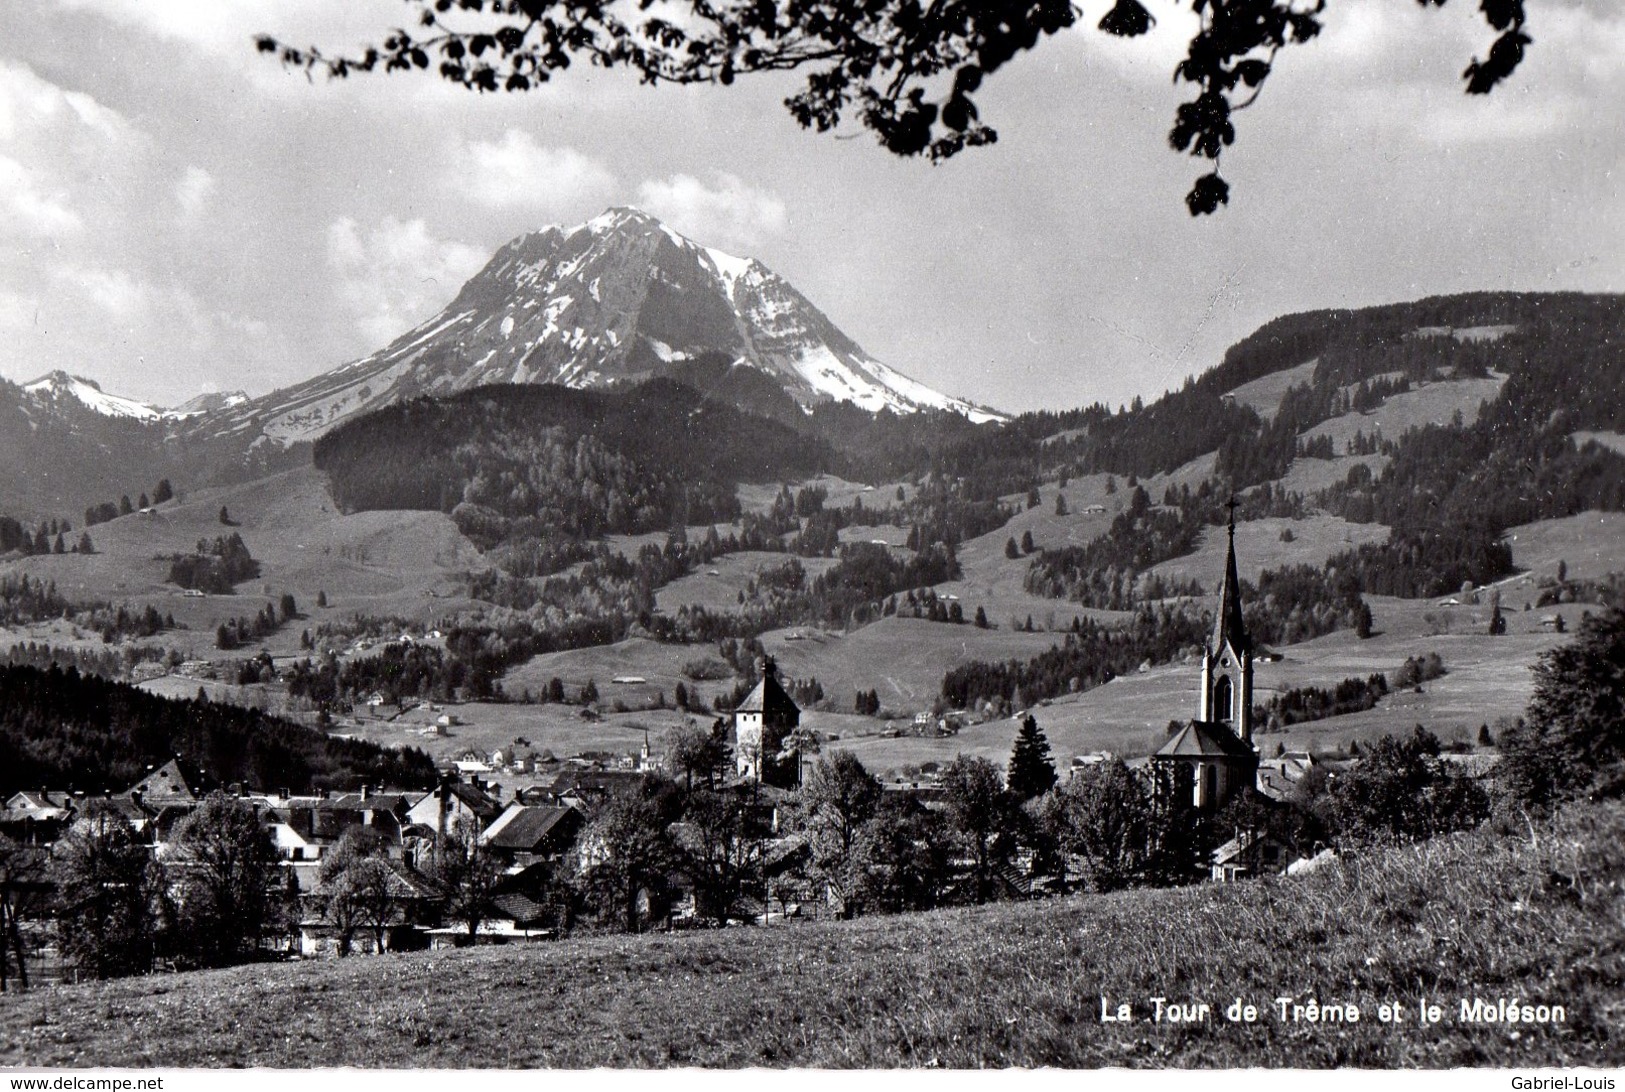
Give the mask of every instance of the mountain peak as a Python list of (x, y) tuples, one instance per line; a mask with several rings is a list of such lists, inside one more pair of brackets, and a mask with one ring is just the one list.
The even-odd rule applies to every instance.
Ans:
[(52, 399), (70, 399), (103, 416), (126, 418), (147, 421), (159, 419), (163, 414), (157, 407), (136, 400), (105, 393), (97, 381), (58, 369), (25, 384), (23, 389), (31, 394)]
[(760, 263), (691, 240), (642, 210), (617, 205), (575, 228), (548, 227), (521, 235), (500, 248), (444, 310), (377, 353), (286, 390), (231, 410), (237, 428), (258, 426), (279, 443), (313, 439), (350, 416), (412, 397), (442, 395), (494, 383), (554, 383), (581, 388), (606, 388), (642, 382), (701, 359), (757, 369), (777, 381), (805, 410), (821, 402), (848, 401), (870, 411), (951, 410), (977, 421), (1001, 419), (998, 413), (943, 395), (876, 362), (789, 283)]
[(70, 390), (76, 386), (83, 386), (98, 391), (102, 390), (99, 383), (87, 377), (76, 376), (62, 369), (56, 369), (25, 384), (25, 389), (32, 391), (55, 390)]

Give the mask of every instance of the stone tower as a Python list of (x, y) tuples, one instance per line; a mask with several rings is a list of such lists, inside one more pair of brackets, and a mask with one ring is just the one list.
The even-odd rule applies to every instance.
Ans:
[(765, 657), (761, 666), (761, 681), (734, 711), (736, 772), (739, 778), (787, 788), (794, 784), (797, 772), (795, 760), (785, 761), (780, 758), (786, 737), (799, 726), (800, 709), (778, 681), (776, 664), (771, 657)]

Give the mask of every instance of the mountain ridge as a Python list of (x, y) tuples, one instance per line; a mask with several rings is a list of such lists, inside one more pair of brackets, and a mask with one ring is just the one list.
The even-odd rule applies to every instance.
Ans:
[(1007, 419), (996, 411), (941, 394), (870, 357), (795, 288), (761, 263), (697, 243), (638, 210), (618, 206), (571, 230), (553, 226), (520, 235), (503, 246), (440, 312), (369, 356), (225, 410), (198, 424), (209, 431), (254, 434), (281, 445), (317, 438), (345, 419), (414, 397), (447, 395), (497, 383), (556, 384), (581, 388), (606, 388), (640, 382), (707, 354), (756, 369), (778, 381), (805, 410), (822, 403), (844, 400), (872, 412), (947, 409), (976, 422)]

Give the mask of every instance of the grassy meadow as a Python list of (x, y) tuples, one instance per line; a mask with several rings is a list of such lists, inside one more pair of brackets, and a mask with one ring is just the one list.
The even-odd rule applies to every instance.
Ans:
[[(1617, 1066), (1625, 1062), (1625, 929), (1618, 912), (1625, 867), (1625, 805), (1576, 805), (1554, 823), (1503, 836), (1485, 829), (1400, 849), (1365, 852), (1300, 876), (1163, 891), (1148, 890), (879, 918), (634, 937), (581, 937), (537, 945), (269, 965), (62, 987), (0, 998), (0, 1065), (93, 1066), (631, 1067), (681, 1065), (724, 1067), (1519, 1067)], [(1565, 1022), (1532, 1025), (1462, 1023), (1459, 1001), (1477, 998), (1564, 1006)], [(1276, 998), (1359, 1007), (1357, 1022), (1282, 1020)], [(1205, 1022), (1155, 1022), (1150, 998), (1211, 1006)], [(1259, 1009), (1255, 1023), (1230, 1022), (1223, 1012), (1237, 997)], [(1101, 1022), (1102, 998), (1131, 1005), (1132, 1022)], [(1423, 1026), (1417, 1009), (1423, 998), (1443, 1006), (1441, 1021)], [(1379, 1005), (1402, 1004), (1400, 1021), (1381, 1022)]]

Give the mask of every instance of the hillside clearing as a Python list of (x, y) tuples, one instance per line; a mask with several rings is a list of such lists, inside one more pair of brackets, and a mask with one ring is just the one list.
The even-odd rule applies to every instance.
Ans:
[(1278, 412), (1281, 402), (1288, 390), (1295, 386), (1312, 384), (1316, 367), (1319, 361), (1318, 357), (1299, 365), (1274, 372), (1238, 386), (1227, 393), (1235, 402), (1253, 409), (1262, 419), (1269, 420)]
[(1362, 432), (1368, 436), (1379, 433), (1386, 439), (1395, 441), (1412, 429), (1449, 423), (1458, 411), (1466, 425), (1471, 425), (1476, 419), (1481, 406), (1497, 397), (1508, 375), (1492, 373), (1490, 378), (1433, 381), (1413, 386), (1410, 390), (1389, 397), (1369, 413), (1353, 412), (1322, 422), (1304, 433), (1305, 442), (1321, 436), (1330, 436), (1335, 453), (1342, 454), (1356, 434)]
[[(293, 594), (304, 617), (264, 643), (275, 655), (296, 652), (301, 630), (357, 614), (406, 617), (430, 622), (472, 604), (466, 597), (465, 573), (485, 565), (475, 548), (444, 513), (423, 511), (337, 512), (321, 472), (307, 466), (241, 485), (198, 490), (144, 514), (131, 514), (88, 528), (97, 552), (91, 555), (38, 555), (0, 564), (0, 573), (20, 573), (55, 582), (64, 595), (77, 602), (102, 601), (171, 613), (185, 629), (167, 632), (145, 643), (177, 648), (189, 656), (213, 656), (216, 627), (231, 618), (252, 614), (285, 592)], [(240, 533), (262, 572), (259, 578), (240, 583), (234, 596), (188, 597), (167, 581), (170, 554), (192, 552), (200, 539)], [(328, 608), (314, 606), (319, 591), (327, 593)], [(232, 526), (219, 523), (221, 508), (227, 509)], [(32, 633), (20, 630), (21, 639), (37, 639)]]
[(1590, 511), (1566, 518), (1546, 520), (1510, 528), (1505, 537), (1512, 549), (1516, 566), (1540, 576), (1555, 577), (1558, 561), (1565, 561), (1569, 578), (1602, 578), (1625, 567), (1625, 513)]
[[(1617, 914), (1619, 884), (1625, 880), (1625, 809), (1618, 803), (1573, 808), (1549, 830), (1503, 838), (1485, 830), (1349, 859), (1302, 876), (828, 923), (620, 938), (574, 939), (554, 944), (259, 966), (41, 990), (0, 1000), (10, 1033), (0, 1045), (0, 1064), (37, 1066), (560, 1067), (696, 1065), (718, 1067), (1499, 1067), (1618, 1066), (1625, 1054), (1616, 1032), (1625, 967), (1625, 928)], [(1511, 998), (1564, 1008), (1562, 1024), (1464, 1024), (1460, 1001)], [(1356, 1006), (1358, 1020), (1309, 1023), (1280, 1018), (1276, 998)], [(1150, 1020), (1151, 997), (1212, 1005), (1210, 1020), (1176, 1024)], [(1238, 997), (1261, 1010), (1254, 1023), (1227, 1022), (1222, 1010)], [(1101, 1022), (1102, 997), (1133, 1005), (1132, 1022)], [(1444, 1006), (1441, 1022), (1423, 1026), (1415, 1017), (1423, 997)], [(1403, 1004), (1402, 1022), (1380, 1022), (1379, 1004)]]
[[(1336, 516), (1316, 515), (1304, 519), (1264, 518), (1236, 525), (1236, 550), (1239, 576), (1255, 583), (1263, 571), (1302, 564), (1318, 567), (1335, 554), (1366, 544), (1386, 541), (1389, 531), (1385, 525), (1352, 523)], [(1193, 553), (1155, 565), (1150, 571), (1166, 578), (1196, 579), (1210, 595), (1216, 594), (1223, 575), (1228, 538), (1223, 527), (1211, 526), (1203, 531), (1200, 545)], [(1290, 529), (1292, 541), (1282, 541), (1282, 533)]]

